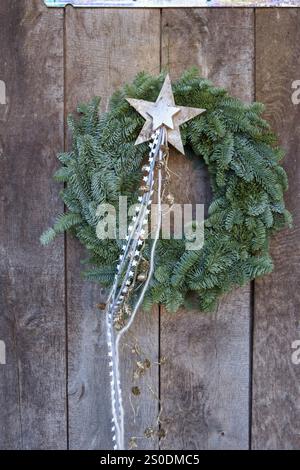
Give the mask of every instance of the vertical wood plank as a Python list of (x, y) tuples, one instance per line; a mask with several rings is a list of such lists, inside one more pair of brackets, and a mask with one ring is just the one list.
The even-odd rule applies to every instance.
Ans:
[(0, 185), (1, 189), (0, 206), (0, 283), (0, 339), (6, 342), (6, 365), (0, 365), (0, 448), (5, 449), (66, 449), (66, 407), (64, 289), (64, 240), (59, 240), (46, 249), (40, 246), (39, 238), (43, 230), (53, 222), (53, 216), (64, 209), (58, 197), (57, 185), (51, 180), (56, 164), (55, 153), (61, 149), (63, 142), (63, 14), (60, 10), (50, 11), (39, 1), (1, 1), (0, 8), (0, 79), (5, 81), (7, 93), (6, 105), (0, 105)]
[[(161, 325), (161, 354), (167, 358), (166, 364), (161, 366), (161, 380), (162, 424), (167, 433), (166, 438), (161, 441), (161, 447), (168, 449), (244, 449), (248, 447), (249, 409), (249, 367), (250, 287), (246, 286), (223, 298), (217, 311), (212, 314), (181, 311), (174, 316), (163, 311)], [(163, 10), (162, 25), (162, 64), (169, 69), (173, 79), (179, 76), (186, 67), (197, 65), (202, 71), (202, 75), (212, 80), (215, 85), (226, 87), (233, 95), (250, 102), (253, 97), (253, 65), (254, 43), (253, 11), (238, 9), (173, 9)], [(181, 181), (173, 180), (173, 193), (177, 202), (209, 203), (210, 198), (209, 179), (205, 168), (200, 162), (197, 166), (178, 154), (172, 161), (172, 170), (181, 177)]]
[(275, 268), (273, 273), (255, 283), (254, 357), (253, 362), (253, 423), (252, 446), (256, 449), (300, 449), (300, 413), (299, 398), (300, 366), (292, 363), (292, 342), (300, 339), (300, 296), (299, 292), (300, 272), (299, 258), (300, 254), (300, 241), (299, 237), (300, 215), (299, 201), (300, 195), (300, 166), (299, 162), (300, 130), (300, 104), (292, 104), (292, 82), (300, 79), (300, 9), (281, 9), (269, 10), (263, 9), (256, 12), (256, 99), (266, 103), (266, 117), (280, 137), (280, 143), (286, 151), (284, 165), (289, 177), (289, 189), (286, 199), (287, 206), (294, 216), (294, 229), (282, 232), (276, 236), (271, 245), (271, 252), (274, 260)]
[[(66, 72), (67, 108), (69, 112), (74, 110), (78, 102), (89, 100), (95, 95), (102, 96), (102, 110), (106, 109), (109, 97), (116, 89), (133, 78), (138, 71), (145, 70), (156, 74), (159, 70), (160, 60), (160, 12), (147, 9), (138, 11), (118, 10), (75, 10), (68, 7), (66, 17), (66, 51), (67, 55)], [(104, 319), (96, 308), (96, 304), (106, 295), (98, 286), (83, 281), (80, 277), (80, 259), (85, 258), (85, 253), (74, 240), (68, 239), (68, 301), (69, 377), (70, 395), (69, 399), (70, 441), (70, 448), (99, 449), (108, 449), (112, 448), (110, 425), (111, 417), (106, 340)], [(131, 396), (132, 378), (136, 357), (131, 351), (135, 336), (144, 352), (151, 352), (153, 359), (157, 361), (158, 342), (158, 308), (150, 316), (140, 312), (130, 332), (126, 337), (121, 348), (122, 366), (122, 386), (125, 403), (125, 413), (126, 443), (132, 436), (137, 437), (138, 448), (151, 448), (156, 446), (156, 441), (144, 438), (144, 429), (152, 425), (157, 416), (158, 404), (149, 390), (158, 391), (158, 368), (154, 364), (140, 384), (141, 394), (138, 398)], [(132, 407), (135, 408), (136, 415), (134, 423), (134, 415)]]

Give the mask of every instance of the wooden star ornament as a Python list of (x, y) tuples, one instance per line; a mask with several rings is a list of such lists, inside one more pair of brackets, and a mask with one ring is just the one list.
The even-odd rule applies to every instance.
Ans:
[(184, 149), (181, 137), (179, 126), (207, 110), (204, 109), (181, 106), (176, 106), (173, 94), (169, 75), (167, 75), (156, 102), (151, 102), (144, 100), (129, 98), (127, 100), (142, 116), (146, 121), (135, 143), (137, 145), (150, 140), (153, 132), (162, 126), (165, 126), (167, 133), (167, 141), (180, 152), (184, 155)]

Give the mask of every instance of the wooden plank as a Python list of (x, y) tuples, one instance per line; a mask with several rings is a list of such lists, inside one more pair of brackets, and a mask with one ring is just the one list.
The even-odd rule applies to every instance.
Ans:
[[(168, 449), (246, 449), (248, 445), (249, 409), (249, 380), (250, 286), (245, 286), (222, 299), (216, 314), (180, 311), (176, 316), (162, 312), (161, 329), (161, 354), (166, 357), (166, 364), (161, 367), (161, 386), (162, 424), (167, 433), (166, 438), (161, 441), (161, 447)], [(173, 79), (179, 76), (185, 68), (197, 64), (202, 71), (202, 75), (209, 78), (218, 86), (226, 87), (234, 95), (246, 101), (251, 101), (253, 96), (253, 57), (254, 51), (253, 28), (253, 11), (238, 9), (192, 9), (177, 10), (163, 10), (162, 23), (162, 62), (169, 70)], [(172, 170), (181, 176), (181, 181), (173, 180), (173, 192), (177, 203), (195, 202), (207, 204), (211, 198), (207, 171), (201, 163), (196, 167), (178, 153), (172, 162)]]
[(266, 117), (280, 136), (280, 142), (287, 153), (283, 164), (288, 174), (290, 187), (286, 199), (287, 207), (294, 215), (294, 229), (282, 232), (276, 236), (271, 245), (271, 250), (275, 265), (274, 273), (255, 283), (254, 359), (253, 364), (253, 427), (252, 444), (254, 449), (300, 449), (300, 417), (299, 398), (300, 366), (292, 363), (292, 343), (300, 338), (299, 326), (300, 318), (300, 296), (299, 291), (300, 269), (299, 261), (300, 251), (299, 229), (300, 219), (299, 199), (300, 195), (300, 167), (297, 153), (300, 145), (300, 106), (292, 102), (292, 82), (300, 78), (300, 65), (299, 61), (300, 51), (300, 10), (277, 10), (269, 11), (263, 10), (256, 13), (256, 98), (266, 103)]
[(1, 252), (0, 269), (1, 284), (0, 305), (0, 337), (6, 344), (6, 365), (0, 365), (0, 448), (5, 449), (66, 449), (67, 430), (66, 420), (65, 333), (64, 302), (64, 243), (61, 239), (46, 249), (40, 247), (39, 236), (63, 207), (58, 197), (57, 185), (51, 180), (56, 164), (56, 153), (63, 145), (63, 11), (48, 11), (42, 2), (25, 0), (21, 2), (2, 1), (0, 5), (0, 48), (1, 78), (6, 84), (6, 105), (0, 105), (0, 158), (1, 162), (0, 183), (2, 190), (0, 201), (0, 248)]
[[(106, 10), (75, 10), (69, 7), (66, 18), (66, 48), (67, 52), (66, 75), (66, 98), (68, 111), (73, 111), (78, 101), (90, 100), (95, 94), (102, 97), (102, 110), (106, 108), (108, 100), (113, 91), (133, 78), (138, 71), (145, 70), (156, 74), (159, 70), (160, 11), (139, 10), (133, 15), (130, 11)], [(70, 387), (69, 410), (70, 428), (69, 432), (71, 448), (108, 449), (112, 447), (110, 427), (111, 412), (106, 341), (104, 321), (95, 305), (105, 296), (98, 286), (83, 282), (80, 276), (80, 259), (85, 258), (85, 253), (74, 240), (69, 240), (67, 249), (68, 255), (68, 297), (69, 381)], [(158, 389), (158, 368), (154, 364), (140, 384), (142, 394), (138, 397), (132, 397), (132, 402), (137, 412), (136, 423), (132, 423), (134, 414), (130, 403), (133, 373), (137, 356), (131, 353), (132, 337), (137, 337), (143, 351), (150, 354), (152, 362), (157, 361), (158, 341), (158, 309), (151, 315), (139, 314), (121, 349), (122, 363), (122, 386), (125, 403), (125, 413), (126, 443), (131, 436), (142, 438), (137, 440), (139, 448), (151, 448), (156, 446), (156, 441), (143, 438), (145, 428), (152, 425), (158, 414), (158, 401), (153, 399), (149, 386), (155, 393)]]
[(278, 6), (285, 7), (300, 6), (300, 0), (68, 0), (64, 1), (60, 0), (44, 0), (46, 5), (50, 7), (62, 7), (71, 4), (75, 7), (79, 7), (124, 8), (170, 8), (205, 7), (271, 7)]

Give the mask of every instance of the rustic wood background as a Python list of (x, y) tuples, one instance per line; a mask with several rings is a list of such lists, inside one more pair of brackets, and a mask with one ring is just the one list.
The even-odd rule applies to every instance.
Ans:
[[(80, 274), (83, 251), (74, 239), (61, 237), (47, 249), (40, 247), (39, 236), (63, 208), (59, 195), (60, 186), (52, 181), (52, 173), (58, 165), (55, 155), (69, 144), (66, 116), (80, 101), (89, 99), (95, 94), (102, 96), (104, 109), (112, 92), (142, 69), (155, 73), (166, 66), (174, 79), (187, 67), (196, 64), (217, 85), (227, 87), (232, 94), (248, 102), (256, 99), (267, 103), (266, 113), (287, 152), (285, 164), (291, 182), (286, 204), (294, 216), (295, 229), (281, 233), (272, 241), (272, 252), (275, 262), (275, 273), (224, 298), (215, 314), (205, 315), (198, 312), (169, 315), (157, 308), (149, 315), (141, 312), (123, 346), (122, 375), (126, 406), (126, 436), (137, 437), (138, 448), (147, 449), (300, 449), (300, 367), (291, 363), (292, 343), (300, 337), (300, 263), (300, 167), (297, 153), (300, 145), (300, 107), (291, 102), (292, 82), (300, 78), (300, 9), (185, 9), (103, 10), (47, 9), (40, 0), (2, 0), (0, 4), (0, 79), (7, 84), (7, 105), (0, 105), (0, 244), (1, 250), (0, 339), (6, 341), (7, 365), (0, 365), (0, 448), (7, 449), (111, 449), (110, 417), (104, 324), (96, 305), (104, 295), (97, 286), (83, 281)], [(209, 203), (209, 182), (203, 166), (191, 167), (182, 156), (172, 163), (185, 179), (174, 190), (177, 199)], [(150, 358), (151, 368), (140, 380), (132, 379), (137, 356), (132, 350), (137, 341), (142, 358)], [(158, 411), (167, 437), (145, 437), (144, 429), (156, 426)], [(140, 386), (141, 393), (137, 398), (131, 394), (132, 384)]]

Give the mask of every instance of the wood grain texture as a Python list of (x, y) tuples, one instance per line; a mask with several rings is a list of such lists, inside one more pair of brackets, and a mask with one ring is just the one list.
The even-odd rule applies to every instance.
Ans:
[(67, 1), (59, 0), (44, 0), (46, 5), (50, 7), (64, 6), (71, 4), (75, 7), (93, 7), (110, 8), (114, 7), (133, 8), (165, 8), (204, 7), (269, 7), (280, 6), (285, 7), (300, 6), (300, 0), (208, 0), (130, 0), (65, 0)]
[[(160, 442), (163, 449), (244, 449), (248, 447), (249, 411), (249, 363), (250, 287), (246, 286), (223, 298), (217, 311), (213, 314), (181, 311), (175, 315), (162, 314), (161, 327), (161, 354), (167, 358), (166, 364), (161, 367), (161, 381), (162, 425), (167, 432), (167, 437)], [(202, 71), (202, 75), (209, 78), (218, 86), (226, 87), (234, 95), (246, 101), (251, 101), (253, 94), (253, 57), (254, 51), (253, 10), (216, 10), (200, 9), (178, 10), (163, 10), (162, 23), (162, 64), (168, 68), (172, 77), (176, 78), (189, 66), (198, 65)], [(172, 170), (181, 177), (173, 180), (173, 193), (177, 202), (209, 203), (211, 196), (208, 174), (202, 162), (192, 163), (182, 156), (173, 154)]]
[[(147, 10), (138, 11), (133, 15), (130, 11), (108, 10), (79, 11), (68, 8), (66, 15), (66, 98), (68, 111), (73, 111), (79, 101), (86, 101), (97, 95), (102, 97), (101, 110), (106, 109), (109, 97), (121, 85), (133, 79), (136, 73), (143, 69), (156, 74), (159, 70), (160, 11)], [(85, 258), (85, 253), (74, 240), (68, 240), (68, 298), (69, 380), (70, 391), (69, 404), (69, 432), (71, 448), (108, 449), (112, 447), (110, 427), (111, 416), (106, 341), (104, 321), (95, 305), (106, 295), (99, 288), (81, 280), (79, 275), (80, 259)], [(158, 368), (154, 364), (140, 382), (141, 395), (135, 398), (131, 393), (131, 389), (134, 384), (132, 378), (137, 358), (131, 351), (136, 337), (142, 350), (146, 355), (151, 354), (151, 362), (157, 362), (158, 340), (158, 309), (150, 316), (140, 312), (129, 334), (125, 337), (121, 348), (122, 364), (122, 386), (125, 403), (126, 443), (130, 437), (137, 437), (138, 448), (154, 448), (157, 441), (144, 438), (144, 430), (156, 420), (158, 409), (158, 401), (154, 400), (150, 389), (156, 394), (158, 390)]]
[(300, 191), (300, 166), (299, 161), (300, 133), (300, 106), (292, 103), (292, 82), (300, 79), (300, 9), (290, 10), (256, 11), (256, 98), (266, 104), (266, 117), (280, 137), (280, 142), (286, 152), (284, 163), (289, 179), (289, 190), (286, 198), (287, 206), (294, 216), (294, 229), (282, 232), (272, 241), (271, 250), (275, 265), (274, 273), (255, 283), (254, 357), (253, 362), (253, 413), (252, 444), (254, 449), (300, 449), (300, 403), (299, 398), (300, 366), (292, 363), (292, 342), (300, 339), (300, 296), (299, 292), (300, 272), (299, 258), (300, 254), (300, 211), (299, 207)]
[(58, 197), (57, 185), (52, 182), (52, 175), (56, 165), (55, 153), (61, 148), (63, 141), (63, 13), (59, 11), (50, 11), (38, 0), (11, 1), (5, 0), (0, 3), (0, 45), (1, 79), (6, 82), (7, 105), (0, 105), (0, 185), (1, 189), (0, 204), (0, 267), (1, 291), (0, 298), (0, 338), (6, 342), (7, 364), (0, 366), (0, 448), (5, 449), (57, 449), (66, 448), (67, 431), (66, 426), (65, 329), (64, 306), (64, 249), (63, 240), (59, 240), (47, 249), (41, 247), (39, 240), (41, 233), (53, 220), (54, 215), (64, 208)]

